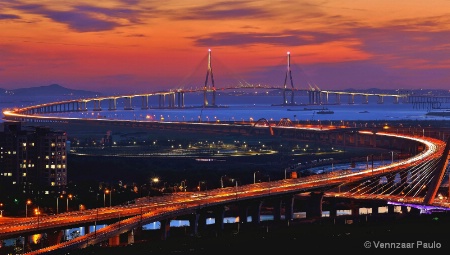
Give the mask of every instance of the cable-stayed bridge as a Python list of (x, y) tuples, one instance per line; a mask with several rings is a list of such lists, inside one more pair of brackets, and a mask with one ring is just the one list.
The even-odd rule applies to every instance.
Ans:
[[(206, 77), (204, 86), (200, 87), (187, 89), (182, 88), (142, 93), (104, 96), (89, 98), (83, 98), (58, 102), (54, 102), (22, 108), (20, 111), (25, 114), (38, 114), (81, 111), (86, 111), (90, 110), (95, 111), (113, 111), (118, 109), (119, 105), (123, 106), (123, 110), (134, 110), (136, 105), (140, 105), (140, 109), (147, 109), (151, 108), (164, 109), (180, 109), (196, 107), (204, 108), (213, 107), (220, 107), (217, 103), (218, 92), (226, 93), (236, 91), (249, 90), (270, 91), (277, 91), (281, 96), (279, 106), (340, 104), (343, 103), (354, 104), (358, 98), (361, 98), (361, 103), (365, 104), (369, 103), (369, 97), (375, 97), (378, 103), (384, 103), (385, 97), (391, 97), (394, 103), (402, 102), (407, 103), (412, 99), (413, 103), (417, 104), (422, 98), (418, 96), (411, 97), (409, 94), (394, 94), (321, 90), (317, 85), (308, 85), (308, 88), (299, 88), (295, 87), (290, 62), (291, 57), (288, 51), (287, 66), (283, 86), (255, 85), (240, 81), (237, 85), (217, 87), (215, 83), (212, 65), (211, 51), (209, 49), (208, 54), (208, 64), (206, 70)], [(188, 94), (203, 94), (203, 100), (196, 105), (185, 105), (185, 96)], [(295, 95), (300, 93), (308, 96), (308, 102), (304, 103), (297, 103), (295, 99)]]

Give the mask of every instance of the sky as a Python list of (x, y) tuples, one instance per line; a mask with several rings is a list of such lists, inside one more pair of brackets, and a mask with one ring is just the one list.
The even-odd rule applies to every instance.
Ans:
[[(230, 1), (198, 0), (102, 0), (98, 1), (86, 0), (69, 1), (51, 0), (0, 0), (0, 88), (13, 89), (58, 84), (67, 88), (94, 91), (108, 94), (149, 92), (180, 89), (200, 88), (206, 85), (217, 89), (245, 85), (259, 85), (273, 87), (283, 87), (289, 71), (295, 88), (304, 89), (314, 87), (322, 90), (367, 89), (371, 88), (404, 90), (419, 89), (450, 89), (450, 0), (376, 0), (320, 0), (285, 0)], [(207, 77), (209, 52), (211, 55), (211, 67), (213, 78)], [(289, 74), (286, 82), (290, 85)]]

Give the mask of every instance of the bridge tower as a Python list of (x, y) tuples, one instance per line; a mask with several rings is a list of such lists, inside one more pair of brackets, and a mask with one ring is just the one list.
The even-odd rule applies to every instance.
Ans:
[[(283, 91), (283, 105), (293, 105), (295, 104), (294, 99), (294, 88), (292, 76), (291, 72), (290, 61), (290, 52), (287, 52), (287, 69), (284, 82)], [(290, 92), (291, 90), (291, 99), (289, 103), (286, 98), (287, 90), (287, 80), (288, 76), (289, 76), (291, 87)]]
[[(204, 88), (204, 98), (203, 107), (215, 107), (216, 105), (215, 99), (216, 97), (216, 92), (214, 83), (214, 79), (213, 74), (211, 62), (211, 49), (209, 49), (208, 52), (208, 66), (207, 70), (205, 83)], [(211, 76), (212, 88), (211, 86), (212, 94), (212, 101), (210, 106), (208, 103), (207, 96), (208, 88), (207, 83), (208, 85), (208, 80), (209, 76)]]

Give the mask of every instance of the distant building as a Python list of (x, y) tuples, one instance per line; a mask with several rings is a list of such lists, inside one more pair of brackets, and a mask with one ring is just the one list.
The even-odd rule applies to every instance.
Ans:
[(66, 149), (67, 137), (66, 133), (62, 131), (54, 131), (47, 127), (31, 127), (23, 128), (19, 122), (3, 122), (4, 130), (0, 134), (0, 184), (2, 187), (2, 191), (19, 191), (24, 194), (42, 194), (59, 193), (63, 191), (67, 184), (67, 153)]

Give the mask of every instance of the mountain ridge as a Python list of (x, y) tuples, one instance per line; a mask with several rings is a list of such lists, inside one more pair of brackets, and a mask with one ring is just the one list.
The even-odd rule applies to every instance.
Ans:
[(95, 91), (79, 90), (66, 88), (58, 84), (49, 84), (51, 85), (46, 85), (34, 87), (23, 88), (13, 89), (11, 90), (0, 88), (0, 95), (5, 96), (97, 96), (103, 94)]

